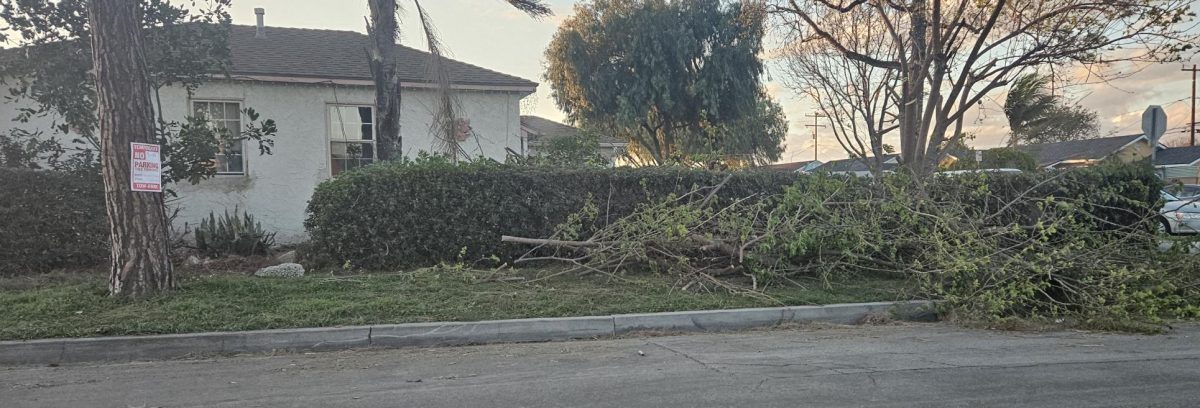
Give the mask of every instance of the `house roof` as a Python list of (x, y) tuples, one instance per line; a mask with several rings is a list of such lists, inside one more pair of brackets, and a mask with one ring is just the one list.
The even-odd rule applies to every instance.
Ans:
[[(264, 38), (256, 38), (256, 26), (232, 25), (228, 42), (231, 54), (231, 66), (229, 73), (233, 76), (259, 76), (337, 80), (372, 81), (367, 54), (370, 41), (365, 34), (349, 31), (281, 27), (266, 26)], [(452, 59), (445, 59), (444, 63), (452, 83), (457, 85), (485, 86), (524, 89), (532, 92), (538, 84), (532, 81)], [(397, 44), (395, 50), (399, 80), (404, 83), (434, 84), (430, 53)], [(23, 57), (23, 48), (0, 49), (0, 62)]]
[[(855, 158), (844, 159), (829, 161), (817, 168), (815, 171), (826, 172), (865, 172), (870, 171), (870, 167), (866, 163), (865, 159)], [(884, 162), (881, 170), (886, 171), (893, 171), (898, 167), (897, 162), (899, 155), (883, 155)]]
[[(371, 42), (365, 34), (349, 31), (275, 27), (265, 26), (265, 38), (256, 38), (256, 26), (232, 25), (229, 42), (232, 59), (231, 75), (269, 75), (337, 79), (349, 79), (372, 80), (366, 53)], [(444, 64), (454, 84), (522, 87), (535, 88), (538, 83), (459, 61), (447, 59)], [(398, 44), (395, 49), (397, 69), (401, 82), (432, 83), (431, 57), (429, 53)]]
[(1101, 138), (1067, 141), (1063, 142), (1018, 146), (1019, 149), (1032, 155), (1040, 166), (1047, 166), (1070, 160), (1100, 160), (1118, 151), (1124, 147), (1144, 137), (1140, 134), (1132, 135)]
[[(551, 139), (561, 137), (572, 137), (576, 136), (581, 132), (578, 128), (555, 121), (536, 116), (528, 115), (521, 115), (521, 124), (531, 135), (530, 141), (536, 141), (540, 139)], [(609, 136), (605, 136), (600, 139), (600, 143), (626, 143), (625, 141)]]
[(1179, 147), (1160, 150), (1156, 153), (1155, 160), (1155, 165), (1189, 165), (1200, 160), (1200, 146), (1190, 146), (1188, 147)]
[(795, 172), (807, 168), (811, 165), (821, 166), (822, 162), (813, 160), (815, 161), (805, 161), (773, 164), (764, 166), (761, 167), (766, 170), (786, 172)]

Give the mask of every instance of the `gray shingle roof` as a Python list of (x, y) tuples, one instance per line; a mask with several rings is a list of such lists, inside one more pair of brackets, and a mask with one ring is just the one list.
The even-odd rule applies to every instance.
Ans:
[[(543, 138), (547, 139), (551, 139), (559, 137), (572, 137), (577, 135), (581, 132), (578, 128), (547, 119), (536, 116), (528, 115), (521, 115), (521, 125), (530, 131), (535, 137), (530, 138), (531, 141), (536, 141)], [(624, 141), (610, 136), (605, 136), (600, 138), (600, 143), (625, 143)]]
[(1155, 162), (1156, 165), (1187, 165), (1200, 160), (1200, 146), (1191, 146), (1187, 147), (1183, 147), (1169, 148), (1161, 150), (1156, 153)]
[[(850, 159), (833, 160), (825, 163), (816, 169), (817, 172), (865, 172), (870, 170), (864, 159), (854, 158), (848, 158)], [(881, 167), (883, 171), (894, 171), (899, 165), (885, 162), (898, 158), (898, 155), (884, 155), (882, 158), (884, 162)]]
[(766, 170), (788, 172), (794, 172), (805, 168), (812, 164), (817, 163), (824, 164), (818, 161), (798, 161), (800, 162), (779, 163), (762, 166), (762, 169)]
[[(371, 76), (366, 52), (370, 42), (366, 35), (350, 31), (276, 27), (265, 27), (266, 38), (255, 38), (256, 26), (233, 25), (231, 29), (229, 43), (232, 59), (231, 75), (269, 75), (316, 78), (370, 80)], [(537, 87), (535, 82), (454, 60), (447, 60), (446, 64), (452, 82), (456, 84), (527, 87)], [(429, 53), (397, 44), (396, 51), (398, 72), (402, 82), (431, 83), (430, 57)]]
[(1124, 146), (1142, 137), (1142, 134), (1070, 141), (1053, 143), (1018, 146), (1019, 149), (1032, 155), (1036, 160), (1039, 166), (1045, 166), (1068, 160), (1100, 160), (1114, 153)]
[[(369, 39), (365, 34), (349, 31), (275, 27), (266, 27), (266, 38), (255, 38), (256, 26), (232, 25), (230, 33), (229, 44), (232, 64), (230, 74), (236, 76), (256, 75), (323, 79), (372, 80), (367, 55)], [(447, 58), (445, 64), (452, 83), (462, 85), (470, 85), (534, 88), (539, 84), (532, 81)], [(398, 74), (402, 82), (421, 83), (433, 83), (429, 53), (397, 44), (395, 52)], [(0, 63), (9, 63), (25, 56), (24, 48), (0, 49)]]

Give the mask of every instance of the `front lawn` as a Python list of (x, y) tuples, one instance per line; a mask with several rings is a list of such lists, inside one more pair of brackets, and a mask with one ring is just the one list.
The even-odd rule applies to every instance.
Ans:
[(465, 321), (754, 307), (898, 300), (903, 297), (904, 280), (866, 279), (834, 284), (829, 288), (815, 281), (766, 290), (777, 302), (719, 291), (695, 293), (679, 290), (672, 277), (645, 275), (616, 278), (604, 276), (562, 276), (530, 282), (549, 273), (545, 271), (483, 272), (433, 268), (403, 273), (367, 273), (348, 276), (319, 275), (296, 279), (271, 279), (231, 275), (181, 276), (180, 290), (170, 295), (137, 300), (108, 298), (105, 292), (105, 277), (99, 274), (60, 274), (0, 279), (0, 340), (200, 332), (441, 321)]

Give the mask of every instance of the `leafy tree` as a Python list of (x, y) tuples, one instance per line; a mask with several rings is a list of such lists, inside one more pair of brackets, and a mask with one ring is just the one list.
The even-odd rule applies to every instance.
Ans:
[[(20, 38), (19, 49), (5, 50), (0, 56), (0, 83), (8, 87), (6, 103), (29, 103), (14, 119), (25, 124), (36, 118), (52, 118), (55, 132), (72, 137), (65, 145), (53, 136), (17, 128), (0, 134), (0, 145), (6, 157), (0, 165), (26, 167), (48, 166), (58, 170), (99, 171), (97, 159), (101, 144), (95, 132), (99, 125), (92, 42), (92, 27), (87, 0), (0, 0), (0, 19), (14, 38)], [(228, 42), (230, 17), (227, 11), (231, 0), (206, 0), (203, 7), (184, 7), (167, 0), (143, 0), (134, 2), (143, 44), (145, 64), (155, 120), (155, 142), (164, 147), (164, 182), (188, 181), (196, 183), (215, 174), (212, 158), (220, 145), (248, 141), (257, 142), (261, 155), (270, 153), (277, 127), (272, 119), (259, 120), (259, 114), (248, 108), (244, 112), (251, 124), (244, 129), (227, 130), (210, 127), (203, 118), (189, 116), (179, 122), (163, 119), (159, 93), (166, 86), (180, 86), (190, 93), (214, 75), (226, 73), (230, 65)]]
[[(748, 162), (772, 161), (779, 157), (778, 125), (783, 122), (781, 110), (767, 97), (758, 80), (764, 68), (759, 56), (763, 50), (765, 10), (758, 3), (738, 2), (724, 4), (717, 0), (681, 1), (653, 0), (597, 0), (575, 6), (575, 15), (563, 22), (546, 52), (548, 65), (545, 77), (550, 82), (557, 105), (567, 112), (571, 121), (607, 131), (632, 141), (631, 151), (650, 164), (685, 163), (693, 155), (718, 154)], [(768, 119), (743, 121), (748, 118)]]
[(1011, 87), (1005, 103), (1004, 108), (1012, 133), (1008, 145), (1048, 143), (1093, 138), (1099, 136), (1099, 126), (1096, 113), (1080, 106), (1066, 105), (1059, 96), (1052, 93), (1048, 88), (1050, 77), (1036, 74), (1030, 74), (1018, 78)]
[[(948, 140), (961, 135), (969, 113), (988, 96), (1010, 84), (1016, 77), (1044, 66), (1084, 66), (1101, 79), (1117, 78), (1124, 73), (1106, 69), (1109, 65), (1135, 61), (1173, 61), (1194, 48), (1198, 37), (1189, 22), (1194, 19), (1193, 0), (996, 0), (992, 1), (964, 0), (818, 1), (768, 0), (770, 11), (797, 41), (816, 41), (845, 58), (862, 63), (874, 70), (891, 72), (900, 83), (883, 97), (895, 99), (890, 105), (896, 119), (902, 165), (915, 174), (928, 174), (941, 159)], [(882, 27), (886, 46), (858, 40), (862, 30), (843, 30), (847, 13), (864, 13), (872, 18), (851, 23)], [(859, 86), (857, 82), (844, 82), (843, 87)]]

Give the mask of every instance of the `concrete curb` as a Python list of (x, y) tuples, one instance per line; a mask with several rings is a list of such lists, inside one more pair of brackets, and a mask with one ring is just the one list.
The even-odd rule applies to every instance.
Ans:
[(523, 319), (474, 322), (424, 323), (317, 328), (138, 336), (56, 339), (0, 342), (0, 365), (38, 365), (95, 362), (120, 362), (177, 358), (217, 354), (259, 353), (278, 351), (322, 351), (372, 347), (385, 348), (552, 341), (606, 337), (641, 331), (709, 332), (773, 326), (786, 323), (823, 322), (850, 324), (859, 322), (866, 316), (887, 313), (900, 320), (935, 320), (930, 301), (910, 301), (827, 305), (614, 315), (608, 316)]

